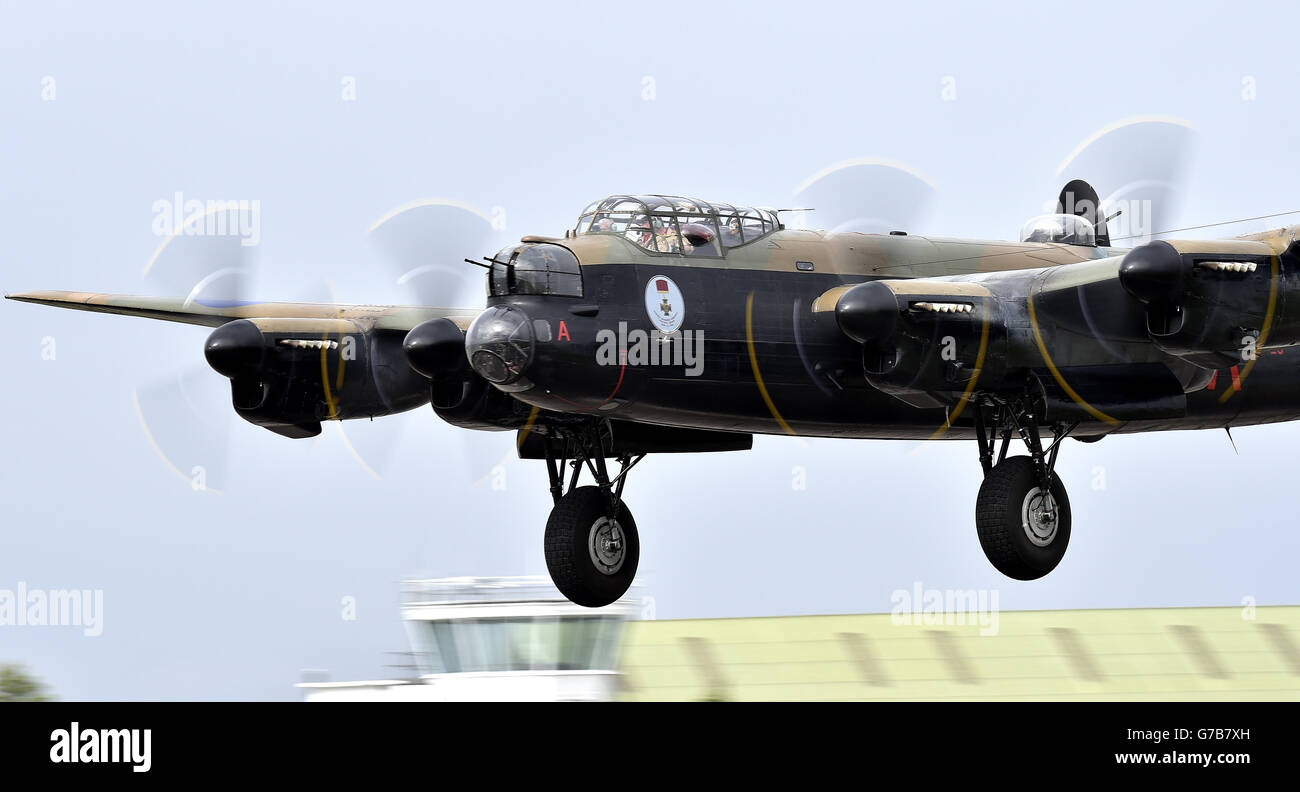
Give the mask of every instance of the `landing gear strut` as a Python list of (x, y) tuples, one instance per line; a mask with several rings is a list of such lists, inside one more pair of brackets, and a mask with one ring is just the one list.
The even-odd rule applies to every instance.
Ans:
[[(602, 607), (619, 599), (629, 588), (635, 576), (639, 559), (639, 540), (633, 516), (621, 497), (627, 474), (645, 455), (619, 457), (620, 473), (610, 478), (605, 455), (607, 424), (593, 424), (564, 434), (563, 453), (557, 456), (548, 444), (546, 461), (551, 493), (555, 504), (546, 526), (544, 547), (548, 571), (556, 587), (571, 601), (586, 607)], [(584, 467), (590, 472), (596, 485), (577, 486)], [(566, 467), (571, 468), (566, 492), (564, 488)]]
[[(976, 503), (976, 523), (981, 546), (986, 556), (1001, 573), (1018, 580), (1037, 579), (1051, 572), (1061, 560), (1068, 545), (1071, 526), (1070, 504), (1064, 487), (1054, 472), (1059, 445), (1079, 424), (1052, 424), (1052, 443), (1044, 450), (1039, 428), (1041, 422), (1031, 403), (1024, 401), (994, 401), (987, 405), (979, 404), (974, 413), (980, 461), (985, 473)], [(1006, 457), (1013, 431), (1026, 445), (1030, 456)], [(1001, 442), (997, 463), (993, 464), (993, 446), (1000, 436)], [(991, 412), (991, 424), (986, 418), (986, 408)]]

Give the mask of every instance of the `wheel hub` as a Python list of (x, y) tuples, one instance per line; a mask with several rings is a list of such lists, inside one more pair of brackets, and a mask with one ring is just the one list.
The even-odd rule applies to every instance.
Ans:
[(622, 568), (626, 555), (626, 545), (621, 528), (616, 521), (602, 516), (593, 524), (589, 534), (589, 554), (594, 567), (606, 576), (615, 574)]
[(1045, 491), (1038, 487), (1034, 487), (1026, 495), (1022, 504), (1022, 526), (1028, 539), (1036, 546), (1043, 547), (1051, 544), (1055, 537), (1059, 526), (1059, 511), (1055, 500), (1050, 491)]

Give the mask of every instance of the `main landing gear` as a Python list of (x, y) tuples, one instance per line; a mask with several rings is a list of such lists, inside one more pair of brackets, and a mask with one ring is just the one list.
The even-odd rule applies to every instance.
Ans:
[[(546, 461), (554, 507), (547, 522), (544, 546), (548, 571), (556, 587), (571, 601), (586, 607), (602, 607), (616, 601), (628, 590), (635, 576), (639, 559), (639, 540), (634, 518), (621, 497), (627, 474), (645, 455), (619, 457), (620, 472), (611, 479), (607, 467), (605, 454), (607, 425), (595, 424), (564, 433), (563, 453), (557, 456), (549, 444)], [(584, 467), (591, 473), (596, 485), (577, 486)], [(564, 489), (566, 466), (571, 469), (566, 493)]]
[[(1061, 560), (1068, 545), (1071, 527), (1070, 503), (1064, 487), (1054, 471), (1059, 445), (1078, 424), (1054, 424), (1051, 428), (1053, 439), (1047, 449), (1043, 448), (1038, 419), (1032, 407), (1024, 401), (977, 404), (974, 414), (980, 461), (985, 474), (976, 502), (976, 523), (981, 546), (986, 556), (1000, 572), (1016, 580), (1034, 580), (1051, 572)], [(1006, 457), (1013, 431), (1025, 444), (1030, 456)], [(993, 461), (993, 446), (1000, 436), (1001, 444), (996, 465)]]

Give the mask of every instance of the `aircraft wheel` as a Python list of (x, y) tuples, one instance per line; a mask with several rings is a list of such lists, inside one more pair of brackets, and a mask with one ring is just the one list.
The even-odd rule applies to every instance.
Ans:
[(611, 521), (607, 515), (608, 497), (596, 485), (575, 488), (561, 499), (550, 513), (545, 532), (545, 554), (548, 571), (557, 588), (570, 600), (585, 607), (602, 607), (619, 599), (633, 582), (639, 559), (639, 541), (635, 523), (627, 506), (620, 501), (615, 519)]
[(986, 556), (998, 570), (1008, 577), (1019, 580), (1034, 580), (1051, 572), (1061, 560), (1067, 548), (1071, 527), (1070, 503), (1064, 487), (1053, 472), (1049, 492), (1043, 492), (1039, 483), (1035, 464), (1029, 456), (1009, 457), (991, 470), (981, 485), (977, 499), (976, 518), (979, 540)]

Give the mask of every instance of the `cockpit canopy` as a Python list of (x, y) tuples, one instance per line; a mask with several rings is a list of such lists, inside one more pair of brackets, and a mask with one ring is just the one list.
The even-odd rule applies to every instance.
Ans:
[(572, 252), (563, 246), (547, 243), (526, 243), (505, 247), (490, 259), (490, 273), (488, 281), (489, 296), (534, 295), (581, 297), (583, 293), (581, 272), (578, 260)]
[(1069, 214), (1047, 214), (1032, 218), (1022, 226), (1020, 237), (1021, 242), (1046, 242), (1090, 246), (1096, 246), (1096, 233), (1092, 223), (1080, 216)]
[(611, 234), (620, 235), (651, 252), (698, 256), (721, 256), (727, 249), (750, 243), (782, 227), (774, 211), (674, 196), (652, 195), (615, 195), (593, 203), (584, 210), (575, 229), (574, 234)]

